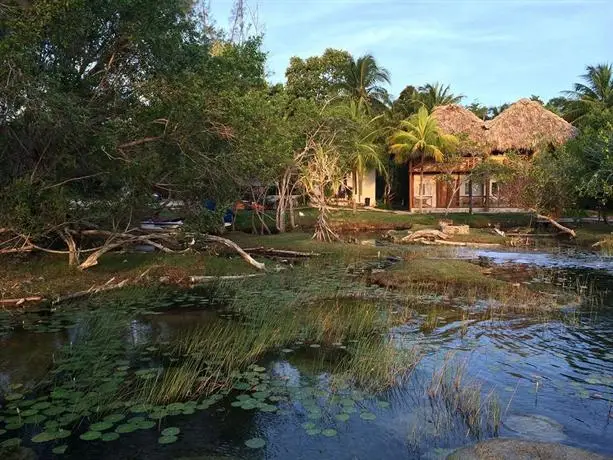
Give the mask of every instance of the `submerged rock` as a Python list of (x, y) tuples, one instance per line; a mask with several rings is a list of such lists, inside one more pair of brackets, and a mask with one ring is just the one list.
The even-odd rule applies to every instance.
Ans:
[(518, 434), (522, 437), (538, 441), (549, 442), (559, 442), (566, 439), (563, 426), (554, 420), (541, 415), (529, 414), (531, 415), (511, 415), (502, 423), (506, 428)]
[(446, 460), (550, 460), (606, 460), (606, 457), (580, 449), (560, 444), (552, 443), (545, 443), (522, 440), (508, 439), (494, 439), (478, 443), (473, 446), (465, 447), (457, 450), (448, 456)]

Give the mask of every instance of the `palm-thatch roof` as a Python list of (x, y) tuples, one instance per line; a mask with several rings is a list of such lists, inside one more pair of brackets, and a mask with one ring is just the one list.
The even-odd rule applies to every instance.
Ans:
[(492, 150), (497, 151), (520, 150), (535, 151), (549, 145), (560, 146), (576, 135), (576, 129), (567, 121), (548, 110), (538, 102), (527, 99), (521, 99), (505, 110), (491, 121), (485, 123), (487, 130), (486, 138)]
[(469, 110), (456, 104), (437, 106), (432, 112), (432, 116), (436, 119), (439, 126), (446, 134), (452, 134), (459, 138), (459, 152), (464, 155), (473, 155), (489, 151), (485, 123)]

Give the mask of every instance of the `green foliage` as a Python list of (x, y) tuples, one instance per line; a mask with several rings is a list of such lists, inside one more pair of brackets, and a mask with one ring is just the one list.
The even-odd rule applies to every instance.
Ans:
[(322, 103), (339, 96), (345, 82), (346, 74), (352, 60), (351, 56), (347, 51), (329, 48), (320, 56), (315, 56), (304, 59), (297, 57), (291, 57), (289, 66), (286, 71), (286, 89), (291, 98), (302, 98)]

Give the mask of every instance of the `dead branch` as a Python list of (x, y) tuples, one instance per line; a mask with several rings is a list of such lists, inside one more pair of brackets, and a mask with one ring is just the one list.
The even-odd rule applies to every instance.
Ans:
[(0, 300), (0, 306), (5, 307), (18, 307), (24, 305), (25, 303), (40, 302), (44, 300), (44, 298), (40, 296), (31, 296), (27, 297), (12, 299), (4, 299)]
[(69, 294), (64, 296), (58, 297), (52, 301), (53, 306), (63, 302), (80, 298), (99, 293), (121, 288), (129, 284), (131, 280), (128, 278), (120, 282), (113, 284), (109, 284), (115, 279), (113, 278), (108, 282), (101, 286), (92, 286), (90, 289)]
[(238, 253), (245, 261), (259, 270), (266, 270), (265, 264), (258, 262), (254, 259), (246, 252), (242, 248), (232, 241), (228, 239), (221, 237), (207, 234), (203, 236), (203, 240), (221, 244), (232, 249)]
[(244, 249), (245, 252), (253, 254), (257, 254), (275, 256), (287, 257), (304, 258), (320, 256), (322, 254), (311, 252), (306, 252), (286, 250), (281, 250), (272, 248), (258, 247), (250, 248)]
[(573, 230), (560, 224), (552, 218), (551, 217), (540, 214), (534, 210), (532, 210), (536, 215), (537, 219), (542, 219), (548, 221), (549, 223), (563, 232), (569, 235), (573, 238), (575, 238), (577, 233)]

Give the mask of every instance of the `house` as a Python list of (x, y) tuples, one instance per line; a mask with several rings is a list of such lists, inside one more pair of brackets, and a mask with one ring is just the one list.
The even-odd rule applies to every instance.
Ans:
[[(519, 210), (511, 190), (506, 190), (504, 185), (492, 180), (485, 182), (472, 180), (470, 174), (474, 167), (486, 158), (503, 162), (507, 153), (513, 151), (529, 158), (540, 150), (560, 146), (576, 135), (576, 129), (562, 118), (549, 111), (540, 103), (526, 99), (520, 99), (491, 121), (483, 121), (465, 108), (457, 105), (438, 106), (432, 113), (443, 132), (455, 135), (459, 140), (458, 152), (459, 156), (456, 160), (441, 163), (427, 162), (423, 169), (423, 183), (421, 179), (422, 173), (420, 165), (413, 163), (409, 168), (409, 209), (433, 212), (452, 208), (456, 211), (506, 211)], [(440, 180), (444, 176), (447, 180)]]

